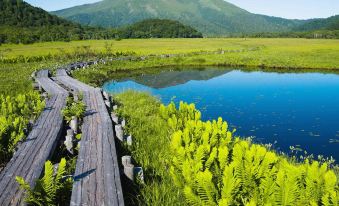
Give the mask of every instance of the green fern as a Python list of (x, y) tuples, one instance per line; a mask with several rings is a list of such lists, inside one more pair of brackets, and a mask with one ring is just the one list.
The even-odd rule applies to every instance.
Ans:
[(189, 205), (281, 205), (285, 206), (294, 205), (338, 205), (338, 183), (335, 173), (328, 169), (328, 164), (321, 164), (316, 161), (296, 163), (289, 162), (286, 157), (280, 156), (261, 145), (254, 144), (249, 140), (244, 140), (233, 136), (235, 131), (228, 131), (228, 124), (220, 118), (216, 121), (201, 122), (201, 113), (196, 110), (193, 104), (189, 105), (181, 102), (178, 109), (171, 103), (168, 107), (162, 106), (160, 108), (163, 118), (168, 118), (168, 123), (173, 132), (170, 146), (174, 157), (171, 162), (170, 173), (175, 184), (182, 189)]
[(16, 177), (17, 182), (20, 184), (21, 189), (25, 190), (26, 196), (25, 202), (30, 205), (37, 205), (41, 206), (45, 205), (52, 206), (57, 205), (66, 201), (68, 201), (69, 195), (68, 193), (71, 191), (72, 182), (72, 178), (65, 178), (64, 176), (66, 172), (66, 161), (63, 157), (58, 165), (58, 169), (56, 174), (54, 174), (54, 169), (52, 164), (49, 160), (45, 163), (44, 176), (40, 179), (37, 180), (34, 189), (31, 188), (29, 184), (25, 182), (25, 180), (21, 177)]

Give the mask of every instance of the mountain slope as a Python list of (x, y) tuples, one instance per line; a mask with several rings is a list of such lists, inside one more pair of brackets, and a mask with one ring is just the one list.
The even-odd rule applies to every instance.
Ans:
[(299, 26), (294, 29), (296, 31), (304, 31), (323, 30), (339, 30), (339, 15), (338, 15), (323, 19), (312, 19), (307, 22), (306, 23)]
[(286, 31), (290, 28), (300, 25), (304, 21), (294, 20), (288, 20), (281, 18), (271, 17), (260, 15), (250, 13), (223, 0), (105, 0), (92, 4), (87, 4), (53, 12), (54, 14), (85, 25), (92, 25), (108, 27), (117, 27), (134, 23), (145, 19), (154, 18), (178, 20), (183, 23), (191, 26), (206, 35), (223, 35), (239, 33), (273, 32)]
[(39, 8), (31, 6), (31, 5), (21, 0), (0, 0), (0, 43), (30, 43), (42, 41), (64, 41), (88, 39), (99, 38), (105, 38), (114, 37), (115, 35), (114, 31), (110, 31), (106, 29), (85, 27), (51, 14)]

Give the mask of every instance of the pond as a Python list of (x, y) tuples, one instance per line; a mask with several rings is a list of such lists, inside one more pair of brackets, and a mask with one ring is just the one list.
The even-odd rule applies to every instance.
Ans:
[[(316, 155), (332, 156), (339, 161), (339, 75), (335, 74), (311, 73), (285, 73), (254, 71), (246, 71), (237, 69), (221, 68), (202, 68), (196, 69), (188, 68), (186, 69), (163, 69), (151, 72), (139, 73), (105, 83), (103, 89), (111, 93), (116, 93), (131, 89), (142, 91), (147, 91), (159, 97), (163, 103), (167, 104), (172, 100), (177, 103), (182, 100), (191, 103), (195, 103), (197, 108), (202, 111), (203, 120), (217, 119), (220, 115), (232, 128), (236, 128), (236, 135), (243, 137), (253, 137), (255, 142), (259, 142), (264, 144), (271, 143), (274, 149), (291, 154), (290, 145)], [(305, 152), (297, 152), (299, 156)]]

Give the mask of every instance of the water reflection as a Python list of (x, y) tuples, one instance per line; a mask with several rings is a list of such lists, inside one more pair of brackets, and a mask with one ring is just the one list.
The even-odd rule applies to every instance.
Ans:
[(272, 143), (277, 142), (273, 147), (283, 151), (289, 151), (289, 146), (296, 145), (316, 155), (321, 154), (339, 159), (338, 149), (339, 123), (339, 75), (333, 74), (309, 73), (281, 73), (254, 71), (256, 72), (246, 72), (238, 70), (215, 68), (172, 70), (165, 69), (133, 75), (129, 77), (121, 77), (118, 82), (114, 81), (108, 82), (104, 85), (104, 90), (115, 93), (130, 89), (148, 91), (157, 96), (166, 104), (174, 99), (176, 103), (181, 100), (196, 103), (197, 108), (201, 110), (205, 120), (214, 119), (221, 116), (228, 121), (231, 126), (237, 129), (237, 134), (243, 136), (254, 136), (256, 141), (263, 143)]

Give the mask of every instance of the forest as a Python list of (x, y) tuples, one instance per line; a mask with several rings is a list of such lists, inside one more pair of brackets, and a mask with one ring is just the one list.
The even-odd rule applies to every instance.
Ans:
[(120, 28), (106, 28), (85, 26), (65, 20), (49, 13), (39, 8), (35, 8), (23, 1), (1, 0), (0, 9), (0, 43), (29, 44), (36, 42), (63, 41), (68, 42), (78, 40), (103, 39), (138, 38), (193, 38), (202, 37), (202, 34), (189, 26), (182, 25), (180, 22), (168, 20), (148, 20), (124, 27)]
[(132, 38), (201, 38), (204, 36), (199, 32), (190, 26), (186, 26), (177, 21), (170, 20), (152, 19), (148, 19), (120, 29), (118, 29), (118, 37), (123, 39)]

